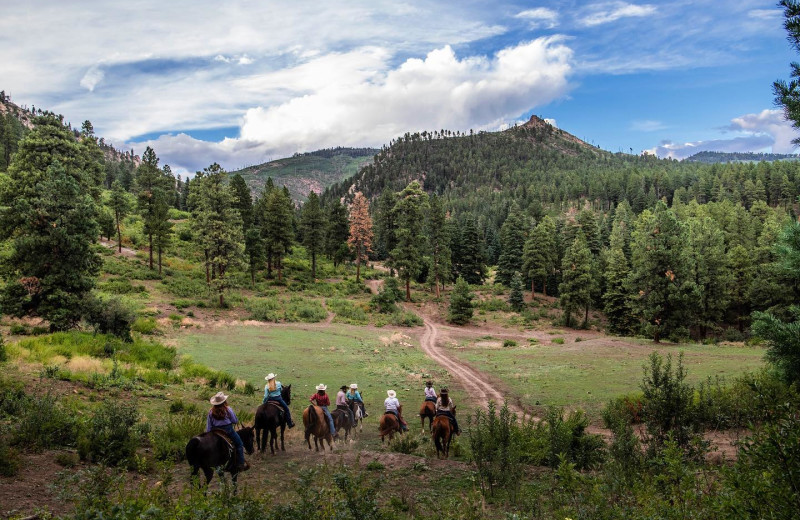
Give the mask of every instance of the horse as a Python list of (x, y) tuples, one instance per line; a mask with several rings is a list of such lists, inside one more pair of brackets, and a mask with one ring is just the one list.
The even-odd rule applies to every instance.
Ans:
[[(193, 437), (187, 444), (185, 451), (187, 461), (193, 469), (191, 476), (196, 476), (201, 468), (206, 478), (206, 486), (208, 486), (213, 476), (213, 468), (217, 468), (221, 476), (223, 471), (230, 472), (235, 485), (238, 475), (238, 468), (234, 462), (235, 454), (235, 447), (213, 430)], [(237, 431), (243, 443), (246, 454), (251, 455), (254, 451), (254, 434), (253, 427), (243, 427)]]
[[(277, 448), (277, 428), (280, 427), (280, 447), (281, 451), (285, 451), (284, 438), (284, 433), (286, 428), (287, 422), (285, 414), (280, 404), (274, 401), (268, 401), (259, 406), (255, 414), (255, 421), (254, 425), (256, 437), (256, 446), (262, 454), (266, 450), (267, 438), (269, 435), (269, 442), (272, 456), (274, 455)], [(291, 396), (291, 384), (281, 388), (281, 396), (287, 404), (290, 404)]]
[(438, 415), (433, 419), (432, 430), (432, 436), (435, 445), (438, 458), (442, 458), (439, 453), (441, 452), (446, 460), (449, 456), (449, 451), (452, 435), (452, 428), (450, 418), (444, 415)]
[(324, 442), (328, 441), (328, 446), (332, 451), (332, 436), (329, 427), (328, 421), (321, 407), (310, 405), (303, 411), (303, 422), (305, 430), (304, 434), (309, 450), (311, 449), (310, 436), (313, 435), (314, 437), (316, 451), (319, 451), (320, 445), (325, 450)]
[(419, 414), (421, 418), (421, 423), (423, 433), (424, 431), (424, 427), (425, 419), (428, 418), (429, 422), (429, 431), (432, 431), (433, 421), (436, 414), (435, 407), (435, 403), (426, 399), (421, 406)]
[(363, 413), (360, 404), (354, 400), (350, 399), (347, 401), (349, 407), (353, 413), (354, 421), (353, 428), (357, 425), (359, 426), (359, 431), (363, 431)]
[(350, 431), (354, 426), (354, 422), (351, 419), (349, 411), (337, 408), (331, 412), (331, 413), (336, 431), (341, 433), (343, 429), (345, 433), (343, 439), (346, 442), (348, 438)]
[(390, 413), (384, 413), (380, 419), (379, 428), (382, 444), (384, 441), (384, 437), (388, 436), (390, 443), (395, 432), (402, 434), (401, 424), (398, 417)]

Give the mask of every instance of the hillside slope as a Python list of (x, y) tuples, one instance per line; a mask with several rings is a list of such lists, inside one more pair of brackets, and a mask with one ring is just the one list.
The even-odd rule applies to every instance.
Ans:
[(272, 161), (231, 172), (241, 174), (255, 195), (260, 194), (268, 178), (272, 178), (277, 186), (286, 185), (296, 203), (305, 201), (310, 191), (321, 192), (332, 185), (356, 174), (362, 166), (370, 162), (378, 150), (369, 148), (332, 148), (295, 155), (291, 157)]

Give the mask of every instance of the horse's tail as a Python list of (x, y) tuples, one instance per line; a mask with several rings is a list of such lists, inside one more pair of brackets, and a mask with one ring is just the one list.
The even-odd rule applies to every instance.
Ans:
[(314, 428), (318, 419), (314, 405), (309, 405), (307, 409), (308, 413), (308, 424), (306, 428), (306, 432), (311, 432)]
[(443, 446), (441, 440), (443, 436), (440, 430), (440, 426), (434, 429), (433, 435), (435, 447), (438, 455), (439, 453), (444, 451)]
[(190, 466), (200, 466), (200, 462), (198, 458), (198, 453), (200, 441), (198, 437), (196, 436), (188, 441), (185, 451), (187, 461)]

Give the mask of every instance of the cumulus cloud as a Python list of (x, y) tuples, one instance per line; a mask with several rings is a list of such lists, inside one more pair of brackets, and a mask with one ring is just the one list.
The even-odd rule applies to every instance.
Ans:
[(532, 29), (543, 28), (552, 29), (558, 25), (558, 20), (559, 16), (557, 12), (551, 9), (543, 7), (536, 8), (525, 10), (515, 15), (515, 18), (521, 19), (527, 21)]
[(286, 101), (247, 110), (242, 121), (239, 138), (227, 139), (219, 143), (205, 143), (184, 134), (161, 137), (157, 140), (138, 143), (138, 147), (152, 145), (167, 162), (193, 171), (213, 158), (228, 167), (257, 162), (268, 156), (280, 156), (321, 147), (357, 145), (380, 145), (406, 132), (437, 129), (495, 129), (511, 122), (521, 113), (564, 95), (569, 87), (571, 51), (556, 37), (538, 39), (501, 50), (492, 57), (474, 56), (459, 58), (449, 45), (432, 51), (423, 58), (411, 58), (394, 67), (390, 64), (392, 55), (384, 49), (368, 48), (323, 56), (293, 68), (241, 79), (234, 85), (242, 92), (254, 92), (284, 87), (294, 92)]
[(645, 17), (655, 13), (657, 9), (654, 5), (649, 4), (639, 5), (631, 4), (620, 1), (595, 4), (588, 7), (582, 14), (580, 18), (580, 23), (585, 26), (595, 26), (608, 23), (613, 22), (622, 18), (633, 17)]
[(793, 153), (796, 147), (791, 141), (798, 136), (798, 132), (785, 119), (782, 111), (766, 109), (756, 114), (748, 114), (732, 119), (730, 125), (722, 129), (726, 132), (735, 132), (741, 135), (729, 138), (722, 138), (681, 143), (676, 143), (668, 140), (660, 142), (658, 146), (644, 152), (663, 157), (683, 159), (701, 151), (738, 152), (749, 152), (770, 151), (774, 153)]

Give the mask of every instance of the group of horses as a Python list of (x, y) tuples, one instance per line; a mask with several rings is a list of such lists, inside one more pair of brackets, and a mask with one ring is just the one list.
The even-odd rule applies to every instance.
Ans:
[[(234, 484), (240, 471), (233, 460), (235, 451), (230, 441), (213, 429), (192, 438), (186, 446), (186, 457), (195, 477), (202, 468), (207, 484), (211, 482), (214, 467), (231, 473)], [(274, 401), (268, 401), (257, 408), (253, 426), (239, 428), (237, 432), (242, 440), (246, 453), (251, 456), (256, 449), (264, 453), (268, 440), (272, 456), (278, 449), (278, 431), (280, 431), (280, 450), (285, 452), (284, 433), (288, 423), (281, 405)], [(312, 404), (303, 410), (304, 439), (311, 450), (311, 436), (317, 452), (321, 447), (324, 451), (326, 441), (329, 449), (333, 450), (333, 440), (328, 421), (321, 407)], [(420, 410), (423, 433), (426, 417), (429, 421), (429, 427), (439, 458), (448, 458), (453, 429), (448, 417), (436, 414), (434, 402), (425, 401)], [(349, 400), (348, 404), (354, 420), (346, 410), (336, 408), (331, 413), (336, 430), (345, 434), (343, 440), (347, 441), (351, 431), (357, 426), (363, 432), (363, 416), (361, 408), (357, 402)], [(391, 441), (395, 433), (402, 434), (402, 426), (397, 416), (387, 413), (380, 418), (379, 428), (382, 444), (386, 436)], [(286, 385), (280, 394), (288, 406), (291, 402), (291, 385)]]

